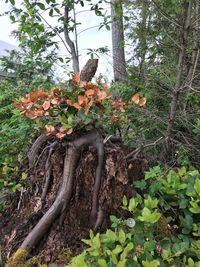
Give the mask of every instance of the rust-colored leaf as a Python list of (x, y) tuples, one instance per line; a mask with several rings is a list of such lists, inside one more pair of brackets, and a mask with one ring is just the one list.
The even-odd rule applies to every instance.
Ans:
[(85, 96), (81, 95), (79, 96), (78, 97), (78, 103), (80, 106), (84, 106), (87, 105), (88, 101), (88, 98)]
[(112, 103), (112, 107), (113, 109), (118, 108), (119, 108), (121, 112), (125, 112), (125, 102), (122, 101), (121, 98), (117, 97)]
[(108, 96), (106, 92), (104, 91), (98, 91), (97, 93), (98, 99), (98, 101), (102, 101), (103, 100)]
[(73, 106), (73, 102), (69, 99), (66, 99), (66, 102), (69, 106)]
[(49, 100), (45, 100), (47, 101), (44, 101), (43, 106), (42, 104), (44, 111), (45, 109), (45, 111), (49, 109), (51, 104)]
[(85, 91), (85, 95), (89, 97), (89, 98), (93, 97), (96, 93), (96, 90), (93, 89), (89, 89)]
[(135, 104), (139, 104), (140, 98), (139, 94), (137, 93), (133, 95), (131, 101)]
[(48, 92), (41, 90), (37, 90), (39, 91), (33, 91), (29, 94), (30, 98), (31, 101), (34, 102), (38, 100), (39, 99), (44, 99), (48, 97)]
[(61, 133), (59, 132), (57, 133), (56, 134), (56, 138), (60, 140), (61, 139), (65, 136), (67, 135), (65, 133)]
[(75, 108), (79, 110), (82, 108), (78, 103), (74, 103), (73, 106)]
[(66, 128), (63, 126), (61, 126), (59, 130), (60, 133), (62, 133), (66, 132)]
[(51, 104), (56, 105), (58, 105), (60, 102), (60, 98), (56, 97), (55, 96), (52, 100), (51, 98)]
[(117, 122), (119, 120), (119, 116), (115, 115), (112, 115), (111, 118), (112, 123), (113, 122)]
[(146, 106), (145, 105), (147, 100), (146, 97), (142, 97), (139, 102), (139, 106), (142, 107)]
[(73, 132), (73, 128), (71, 128), (67, 130), (66, 133), (68, 135), (72, 134)]
[(13, 103), (14, 107), (20, 109), (22, 109), (23, 108), (21, 104), (16, 102), (14, 99)]
[(72, 82), (76, 85), (78, 85), (80, 82), (80, 74), (78, 71), (76, 74), (75, 72), (72, 76)]
[(80, 81), (79, 86), (81, 88), (85, 88), (87, 84), (87, 82), (85, 81)]
[(43, 110), (43, 105), (39, 104), (34, 104), (34, 107), (39, 110)]
[(49, 135), (55, 131), (55, 127), (51, 125), (45, 125), (45, 130), (46, 128), (47, 135)]
[(42, 117), (44, 115), (44, 111), (42, 110), (26, 110), (24, 114), (25, 116), (33, 120), (37, 119), (38, 117)]
[(27, 109), (32, 109), (30, 108), (34, 105), (33, 104), (31, 101), (30, 103), (24, 104), (24, 107)]
[(53, 88), (53, 92), (52, 90), (54, 96), (60, 96), (61, 92), (61, 89), (59, 88)]
[(77, 109), (80, 110), (81, 108), (81, 106), (77, 103), (73, 103), (70, 99), (66, 99), (66, 103), (71, 106), (72, 106)]
[(49, 116), (49, 112), (47, 110), (44, 114), (44, 116)]
[(29, 97), (25, 98), (23, 97), (20, 99), (23, 104), (30, 103), (30, 101), (31, 101)]
[(87, 115), (94, 102), (94, 101), (92, 98), (90, 101), (86, 106), (85, 111), (86, 116)]

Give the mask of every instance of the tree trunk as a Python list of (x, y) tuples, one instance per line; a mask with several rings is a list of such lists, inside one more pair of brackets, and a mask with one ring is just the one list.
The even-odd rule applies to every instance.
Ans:
[(183, 7), (185, 12), (184, 19), (183, 27), (180, 38), (180, 50), (178, 59), (177, 70), (176, 81), (173, 90), (172, 94), (172, 98), (170, 108), (169, 116), (166, 133), (165, 136), (165, 140), (160, 156), (161, 161), (164, 162), (166, 161), (166, 158), (170, 150), (170, 146), (172, 134), (173, 125), (175, 120), (177, 110), (177, 106), (180, 92), (182, 88), (181, 86), (182, 84), (183, 72), (185, 64), (184, 59), (185, 61), (186, 52), (188, 43), (188, 39), (191, 22), (192, 2), (192, 0), (188, 0), (190, 1), (184, 1)]
[(72, 58), (72, 62), (73, 70), (75, 73), (80, 71), (79, 66), (79, 62), (78, 51), (75, 46), (74, 42), (70, 39), (68, 26), (69, 22), (69, 10), (68, 6), (65, 6), (64, 9), (64, 19), (65, 17), (64, 24), (64, 32), (65, 40), (67, 44), (69, 47), (70, 53)]
[(111, 3), (111, 10), (112, 30), (112, 42), (113, 58), (113, 62), (114, 80), (117, 81), (125, 81), (126, 71), (125, 53), (124, 48), (124, 38), (123, 17), (123, 9), (121, 0), (112, 0)]
[(145, 78), (145, 73), (146, 69), (145, 65), (147, 49), (147, 33), (148, 25), (147, 27), (148, 9), (148, 4), (146, 0), (143, 0), (142, 2), (141, 19), (142, 17), (141, 26), (141, 36), (139, 44), (140, 54), (140, 62), (139, 67), (140, 75), (144, 80)]

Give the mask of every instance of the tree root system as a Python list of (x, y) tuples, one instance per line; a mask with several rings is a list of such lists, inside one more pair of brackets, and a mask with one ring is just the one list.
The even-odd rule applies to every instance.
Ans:
[[(117, 216), (127, 216), (120, 207), (123, 195), (125, 195), (129, 198), (133, 196), (135, 192), (132, 185), (134, 180), (143, 178), (143, 173), (148, 167), (148, 162), (143, 158), (135, 159), (129, 163), (125, 157), (131, 152), (118, 141), (113, 145), (112, 141), (106, 142), (101, 133), (95, 129), (61, 142), (54, 140), (54, 138), (43, 135), (37, 138), (28, 152), (28, 156), (27, 172), (28, 176), (26, 184), (20, 191), (10, 197), (7, 208), (0, 215), (0, 229), (1, 233), (0, 245), (4, 263), (13, 254), (6, 266), (17, 266), (16, 260), (26, 257), (30, 254), (33, 256), (37, 255), (43, 263), (57, 262), (58, 266), (64, 262), (66, 264), (68, 260), (63, 254), (75, 255), (81, 252), (86, 246), (80, 240), (88, 237), (89, 228), (95, 232), (105, 230), (109, 225), (109, 215), (114, 214)], [(35, 263), (31, 266), (37, 266)]]

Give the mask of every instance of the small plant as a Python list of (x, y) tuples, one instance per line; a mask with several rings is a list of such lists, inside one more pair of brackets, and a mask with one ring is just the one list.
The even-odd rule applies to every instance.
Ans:
[(90, 240), (83, 240), (89, 247), (80, 255), (72, 259), (71, 267), (81, 266), (90, 267), (111, 267), (148, 266), (152, 267), (163, 266), (179, 266), (200, 267), (200, 226), (199, 222), (200, 210), (200, 173), (196, 170), (191, 170), (187, 171), (185, 167), (176, 170), (164, 171), (158, 165), (146, 172), (144, 181), (136, 181), (134, 184), (136, 188), (146, 192), (144, 197), (138, 194), (135, 198), (128, 199), (124, 196), (122, 202), (123, 204), (122, 209), (126, 210), (130, 214), (130, 218), (126, 219), (118, 218), (114, 216), (110, 216), (111, 222), (111, 229), (106, 230), (106, 233), (94, 235), (90, 230)]

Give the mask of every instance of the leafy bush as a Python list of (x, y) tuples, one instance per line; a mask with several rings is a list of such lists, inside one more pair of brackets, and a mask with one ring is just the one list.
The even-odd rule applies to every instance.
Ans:
[[(1, 142), (0, 151), (0, 210), (4, 207), (5, 203), (5, 196), (8, 192), (13, 191), (20, 187), (20, 184), (15, 180), (18, 175), (18, 163), (22, 162), (24, 153), (27, 147), (29, 140), (35, 136), (39, 129), (39, 125), (34, 123), (26, 117), (20, 115), (20, 111), (16, 109), (13, 105), (13, 100), (23, 95), (36, 86), (38, 86), (38, 81), (32, 81), (31, 88), (27, 88), (24, 84), (19, 82), (17, 85), (15, 81), (0, 80), (0, 89), (1, 93), (0, 98), (0, 118), (1, 122), (0, 135), (0, 144)], [(43, 87), (48, 89), (48, 85), (43, 82)]]
[(83, 240), (89, 247), (80, 255), (72, 259), (71, 267), (81, 266), (84, 267), (108, 267), (112, 266), (121, 267), (146, 266), (144, 267), (171, 266), (180, 266), (199, 267), (200, 265), (200, 203), (200, 173), (196, 170), (188, 170), (184, 167), (176, 170), (163, 171), (158, 165), (145, 173), (145, 180), (137, 181), (133, 183), (140, 193), (135, 197), (128, 200), (124, 195), (122, 208), (130, 213), (130, 218), (126, 219), (118, 218), (114, 216), (110, 216), (111, 222), (111, 228), (104, 233), (95, 235), (90, 231), (90, 240)]

